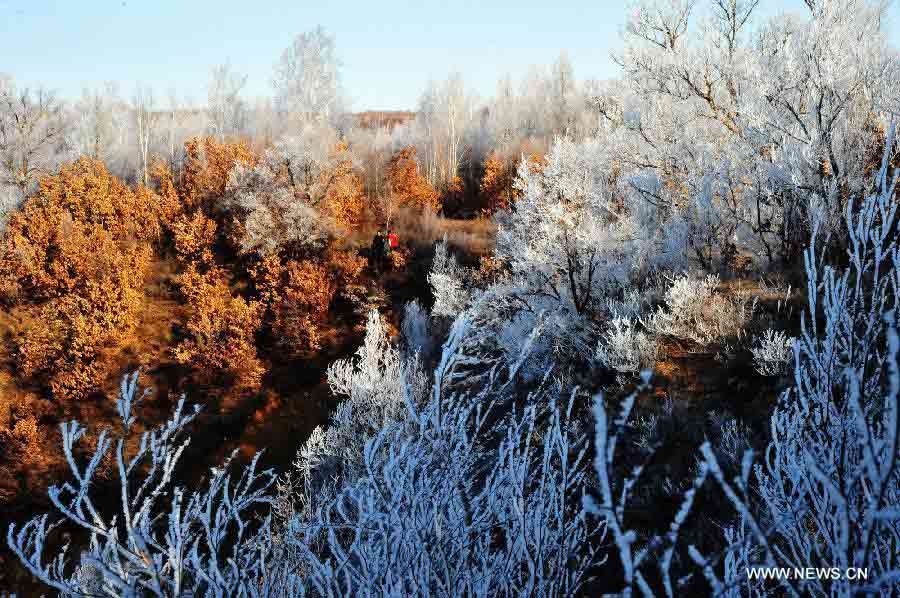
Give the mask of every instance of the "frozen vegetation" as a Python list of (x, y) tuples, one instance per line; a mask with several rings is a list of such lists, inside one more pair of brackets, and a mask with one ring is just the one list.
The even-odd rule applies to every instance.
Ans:
[[(506, 205), (493, 206), (497, 246), (474, 267), (446, 237), (435, 245), (427, 280), (431, 295), (406, 304), (394, 337), (384, 314), (371, 309), (358, 352), (327, 367), (327, 385), (339, 402), (329, 421), (302, 442), (288, 471), (261, 470), (259, 454), (247, 463), (235, 454), (192, 489), (178, 475), (196, 411), (183, 399), (165, 424), (142, 432), (134, 423), (142, 395), (137, 373), (124, 377), (117, 403), (120, 427), (91, 436), (75, 421), (61, 426), (69, 480), (49, 490), (55, 512), (9, 528), (7, 543), (32, 575), (64, 596), (686, 596), (900, 596), (900, 253), (897, 216), (900, 155), (894, 124), (900, 65), (882, 30), (883, 6), (861, 0), (809, 0), (807, 14), (762, 18), (754, 0), (640, 0), (627, 15), (619, 80), (572, 89), (547, 84), (544, 107), (526, 83), (521, 98), (502, 85), (481, 123), (453, 121), (470, 101), (456, 77), (427, 91), (415, 119), (390, 133), (401, 141), (337, 135), (342, 96), (336, 82), (325, 95), (308, 94), (308, 77), (330, 81), (331, 41), (320, 29), (300, 37), (279, 62), (277, 105), (303, 122), (252, 163), (235, 165), (210, 211), (232, 218), (235, 250), (266, 259), (321, 250), (336, 235), (347, 212), (317, 212), (335, 192), (321, 181), (381, 145), (415, 146), (424, 177), (437, 188), (451, 184), (467, 147), (481, 151), (493, 141), (527, 138), (526, 121), (545, 128), (546, 153), (535, 161), (521, 149)], [(696, 368), (719, 367), (772, 389), (773, 400), (728, 412), (708, 410), (700, 433), (683, 424), (688, 407), (657, 392), (659, 367), (709, 358)], [(866, 570), (865, 580), (833, 575), (752, 579), (746, 572), (763, 568)], [(801, 294), (780, 293), (776, 309), (762, 305), (769, 273), (804, 280)], [(115, 512), (97, 497), (99, 471), (119, 490)], [(216, 131), (231, 127), (229, 95), (214, 98)], [(300, 73), (296, 63), (307, 44), (317, 44), (322, 63)], [(0, 188), (25, 193), (30, 182), (0, 179)], [(665, 450), (677, 444), (684, 467), (670, 467)], [(799, 304), (797, 318), (783, 308), (789, 299)], [(570, 67), (554, 64), (555, 82)]]

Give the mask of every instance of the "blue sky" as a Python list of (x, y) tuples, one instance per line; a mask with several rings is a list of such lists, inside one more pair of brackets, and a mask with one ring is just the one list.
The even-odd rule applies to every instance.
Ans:
[[(163, 97), (171, 86), (198, 103), (205, 102), (205, 88), (211, 67), (226, 60), (248, 75), (247, 96), (269, 95), (273, 63), (296, 34), (320, 24), (335, 35), (344, 66), (343, 79), (354, 109), (412, 109), (429, 79), (442, 79), (453, 71), (461, 71), (468, 86), (484, 96), (493, 94), (498, 77), (507, 73), (519, 78), (531, 64), (551, 64), (562, 48), (568, 51), (578, 79), (611, 77), (617, 73), (609, 53), (620, 45), (619, 31), (625, 15), (625, 2), (610, 0), (458, 0), (454, 1), (342, 0), (255, 0), (236, 2), (228, 0), (0, 0), (0, 72), (8, 72), (23, 84), (45, 84), (67, 97), (79, 96), (81, 88), (115, 80), (126, 97), (139, 81), (151, 85)], [(801, 0), (762, 0), (767, 13), (801, 6)], [(894, 7), (891, 21), (898, 21)]]

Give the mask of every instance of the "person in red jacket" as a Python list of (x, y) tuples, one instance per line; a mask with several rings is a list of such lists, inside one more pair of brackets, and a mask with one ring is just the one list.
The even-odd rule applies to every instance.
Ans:
[(387, 241), (388, 239), (388, 247), (389, 251), (395, 250), (399, 247), (399, 243), (398, 238), (396, 234), (388, 230)]

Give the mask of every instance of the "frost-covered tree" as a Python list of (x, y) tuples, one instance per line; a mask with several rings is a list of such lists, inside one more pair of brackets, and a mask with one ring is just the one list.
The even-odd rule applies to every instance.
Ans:
[(546, 164), (536, 172), (523, 161), (520, 165), (516, 185), (522, 195), (509, 210), (497, 214), (498, 227), (496, 257), (508, 266), (522, 287), (523, 294), (550, 299), (581, 315), (598, 309), (608, 296), (629, 285), (633, 277), (652, 268), (677, 264), (682, 253), (678, 240), (678, 226), (661, 227), (645, 218), (638, 208), (631, 210), (620, 204), (607, 167), (607, 150), (599, 139), (578, 143), (563, 139), (557, 139), (546, 159)]
[(321, 27), (298, 35), (284, 51), (276, 65), (272, 82), (276, 92), (276, 103), (289, 133), (299, 126), (322, 120), (330, 122), (344, 111), (344, 101), (340, 78), (340, 64), (334, 38)]
[(820, 218), (822, 225), (839, 225), (844, 199), (863, 190), (871, 149), (879, 143), (878, 116), (890, 107), (898, 73), (896, 55), (887, 48), (883, 26), (884, 4), (862, 0), (825, 0), (810, 3), (807, 17), (783, 16), (757, 19), (757, 1), (705, 2), (643, 0), (632, 7), (625, 30), (625, 47), (617, 59), (624, 69), (624, 84), (611, 91), (597, 104), (608, 125), (608, 142), (617, 148), (625, 188), (654, 205), (689, 215), (689, 244), (705, 267), (745, 252), (761, 263), (799, 258), (814, 219)]
[(335, 174), (343, 163), (352, 164), (352, 155), (338, 147), (336, 133), (329, 125), (320, 123), (305, 126), (298, 136), (283, 139), (268, 150), (255, 166), (237, 166), (230, 173), (225, 195), (219, 201), (219, 208), (236, 218), (235, 241), (246, 251), (256, 251), (262, 255), (269, 255), (277, 250), (287, 248), (301, 253), (306, 250), (321, 249), (334, 233), (334, 221), (324, 204), (333, 186), (341, 181)]
[(434, 299), (432, 310), (432, 315), (448, 317), (455, 319), (469, 304), (472, 298), (470, 290), (466, 288), (465, 272), (451, 252), (446, 237), (435, 245), (435, 252), (431, 269), (428, 275), (428, 280)]
[(148, 86), (138, 85), (133, 96), (131, 109), (133, 116), (136, 135), (135, 140), (137, 145), (140, 169), (140, 181), (146, 186), (149, 182), (149, 169), (154, 138), (157, 133), (157, 126), (160, 119), (160, 113), (156, 110), (154, 94), (152, 88)]
[(331, 157), (339, 141), (338, 132), (326, 123), (314, 123), (302, 127), (296, 134), (279, 140), (272, 149), (270, 157), (285, 167), (291, 187), (299, 194), (306, 195), (313, 201), (320, 201), (325, 192), (322, 177), (331, 167)]
[(343, 398), (335, 413), (329, 426), (316, 428), (297, 454), (294, 466), (303, 486), (302, 498), (307, 508), (312, 508), (314, 502), (325, 500), (344, 484), (349, 484), (364, 474), (363, 457), (368, 442), (383, 430), (402, 423), (407, 415), (407, 402), (418, 403), (426, 392), (424, 379), (415, 355), (405, 358), (389, 340), (384, 322), (376, 310), (372, 310), (368, 317), (365, 340), (354, 359), (339, 360), (330, 366), (327, 373), (329, 387), (336, 396)]
[(285, 247), (294, 246), (299, 250), (308, 249), (320, 249), (331, 236), (330, 228), (313, 206), (295, 196), (291, 189), (268, 164), (263, 163), (253, 167), (237, 166), (230, 174), (223, 208), (239, 220), (240, 225), (236, 227), (237, 241), (243, 251), (254, 251), (264, 256), (271, 255)]
[(16, 205), (33, 190), (39, 178), (52, 173), (61, 161), (69, 157), (66, 138), (67, 126), (62, 103), (54, 94), (44, 89), (16, 88), (13, 79), (0, 75), (0, 204), (6, 210)]
[(459, 173), (464, 155), (465, 136), (473, 119), (474, 101), (465, 89), (461, 73), (451, 74), (442, 84), (432, 81), (420, 97), (411, 141), (417, 148), (422, 165), (422, 170), (429, 183), (438, 190), (445, 190)]
[[(442, 297), (471, 295), (470, 304), (479, 306), (485, 325), (494, 329), (497, 343), (507, 352), (512, 352), (536, 328), (540, 328), (544, 349), (532, 352), (532, 358), (543, 355), (552, 362), (593, 357), (596, 348), (598, 316), (607, 316), (608, 301), (620, 296), (650, 270), (678, 262), (678, 243), (671, 242), (678, 228), (657, 228), (655, 223), (647, 223), (645, 230), (638, 230), (640, 214), (628, 210), (619, 203), (608, 171), (604, 169), (606, 148), (599, 140), (579, 142), (558, 138), (541, 167), (533, 168), (524, 160), (520, 163), (516, 185), (520, 196), (507, 209), (498, 211), (494, 218), (498, 227), (494, 257), (503, 275), (482, 293), (463, 288), (464, 294), (453, 293), (452, 279), (461, 279), (459, 274), (446, 283)], [(535, 365), (535, 372), (545, 366)]]
[(561, 52), (558, 58), (553, 64), (551, 73), (553, 114), (554, 128), (558, 135), (567, 135), (574, 122), (574, 111), (576, 107), (576, 83), (573, 66), (566, 52)]
[(220, 143), (224, 143), (226, 137), (236, 135), (243, 131), (246, 118), (246, 106), (240, 95), (242, 90), (246, 83), (247, 76), (235, 71), (235, 69), (227, 62), (213, 68), (207, 88), (207, 96), (208, 100), (206, 109), (208, 122), (213, 134), (218, 138)]
[(85, 88), (80, 99), (75, 103), (71, 135), (73, 145), (78, 154), (103, 161), (112, 172), (120, 173), (127, 142), (128, 120), (127, 107), (119, 96), (117, 86), (111, 82), (102, 88), (91, 90)]
[[(846, 267), (823, 264), (815, 236), (805, 254), (809, 307), (802, 321), (802, 333), (794, 344), (794, 381), (771, 416), (771, 439), (763, 463), (754, 465), (752, 452), (744, 455), (741, 475), (728, 481), (709, 445), (703, 447), (707, 465), (740, 515), (741, 540), (734, 539), (728, 556), (749, 561), (749, 566), (863, 568), (868, 570), (867, 580), (781, 578), (781, 589), (790, 595), (850, 596), (860, 592), (886, 596), (895, 594), (900, 576), (897, 547), (900, 543), (900, 339), (896, 322), (900, 284), (895, 192), (898, 175), (888, 173), (889, 160), (893, 157), (893, 143), (885, 153), (875, 191), (846, 210), (848, 245)], [(731, 571), (732, 578), (718, 579), (709, 559), (692, 550), (714, 587), (744, 582), (743, 571)]]

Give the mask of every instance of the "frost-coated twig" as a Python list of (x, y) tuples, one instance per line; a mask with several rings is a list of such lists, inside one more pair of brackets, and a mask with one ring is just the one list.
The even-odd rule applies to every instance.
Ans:
[[(141, 433), (137, 448), (130, 455), (128, 439), (137, 421), (132, 411), (138, 395), (137, 373), (123, 378), (117, 408), (125, 435), (114, 440), (106, 430), (100, 433), (93, 454), (85, 467), (80, 467), (73, 448), (86, 431), (74, 421), (61, 425), (64, 453), (76, 482), (49, 488), (50, 499), (66, 521), (88, 532), (88, 541), (73, 564), (69, 562), (69, 545), (47, 562), (43, 553), (55, 527), (46, 515), (27, 522), (18, 531), (11, 524), (7, 537), (10, 548), (38, 579), (67, 596), (152, 596), (179, 597), (186, 595), (223, 596), (263, 596), (290, 585), (292, 572), (273, 566), (271, 558), (277, 546), (272, 542), (269, 517), (258, 519), (256, 514), (270, 504), (273, 473), (257, 469), (258, 455), (235, 481), (230, 464), (212, 470), (207, 482), (199, 491), (189, 492), (175, 483), (176, 468), (190, 440), (184, 433), (199, 411), (184, 415), (184, 398), (179, 401), (171, 418), (160, 427)], [(100, 489), (95, 482), (96, 472), (113, 447), (119, 494), (119, 514), (107, 518), (91, 496)]]

